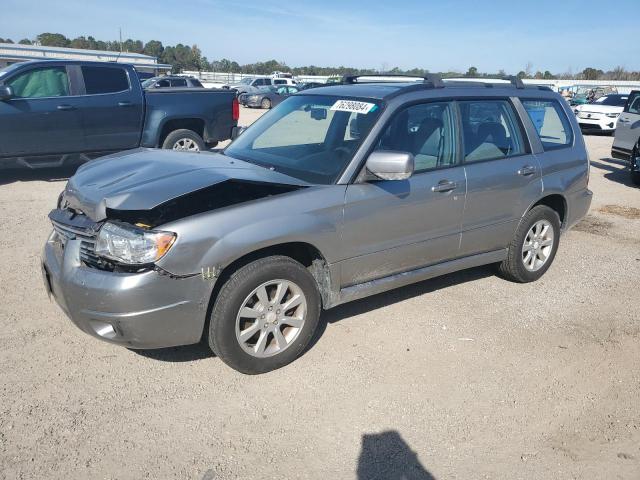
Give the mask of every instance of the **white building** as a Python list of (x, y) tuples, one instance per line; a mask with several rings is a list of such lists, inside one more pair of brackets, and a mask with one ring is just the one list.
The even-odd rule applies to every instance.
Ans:
[(59, 47), (47, 47), (32, 45), (28, 45), (0, 43), (0, 68), (13, 63), (30, 60), (54, 59), (59, 60), (75, 60), (117, 62), (131, 64), (135, 66), (136, 70), (155, 74), (166, 72), (171, 70), (171, 65), (159, 64), (157, 58), (142, 54), (134, 53), (78, 49)]

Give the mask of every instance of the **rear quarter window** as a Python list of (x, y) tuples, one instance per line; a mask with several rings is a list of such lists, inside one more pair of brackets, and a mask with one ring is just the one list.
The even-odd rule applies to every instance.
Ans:
[(640, 114), (640, 92), (636, 92), (631, 95), (626, 108), (625, 110), (629, 113), (638, 114)]
[(129, 82), (127, 73), (123, 68), (113, 67), (90, 66), (81, 67), (85, 85), (86, 94), (100, 94), (121, 92), (129, 89)]
[(566, 147), (572, 145), (573, 141), (573, 132), (569, 121), (564, 111), (559, 103), (554, 100), (522, 100), (523, 105), (534, 125), (543, 146), (544, 150), (548, 150)]

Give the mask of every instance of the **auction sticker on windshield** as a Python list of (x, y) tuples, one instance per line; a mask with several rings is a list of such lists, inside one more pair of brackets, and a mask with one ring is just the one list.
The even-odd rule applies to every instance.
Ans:
[(376, 106), (374, 103), (370, 103), (358, 101), (348, 100), (337, 100), (329, 110), (336, 111), (352, 112), (354, 113), (367, 114)]

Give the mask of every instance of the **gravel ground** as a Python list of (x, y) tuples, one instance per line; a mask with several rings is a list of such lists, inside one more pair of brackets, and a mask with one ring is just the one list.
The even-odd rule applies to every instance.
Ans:
[[(139, 353), (97, 341), (76, 329), (55, 304), (48, 302), (40, 275), (38, 255), (51, 226), (46, 218), (64, 184), (65, 171), (0, 175), (0, 479), (282, 479), (286, 478), (387, 479), (526, 479), (640, 478), (640, 197), (640, 190), (631, 186), (620, 162), (609, 158), (611, 137), (589, 136), (587, 140), (592, 161), (591, 187), (596, 194), (589, 217), (563, 237), (554, 266), (535, 284), (519, 285), (498, 279), (489, 268), (479, 268), (446, 276), (340, 307), (323, 314), (323, 329), (314, 346), (301, 358), (284, 369), (261, 376), (244, 376), (231, 370), (200, 345)], [(244, 124), (262, 112), (242, 110)]]

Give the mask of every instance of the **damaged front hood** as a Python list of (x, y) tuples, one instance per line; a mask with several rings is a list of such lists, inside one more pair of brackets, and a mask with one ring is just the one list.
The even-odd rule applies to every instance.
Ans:
[[(78, 169), (77, 173), (69, 180), (62, 199), (62, 206), (81, 211), (95, 221), (105, 220), (109, 210), (138, 212), (152, 210), (174, 200), (219, 184), (226, 184), (218, 193), (229, 190), (230, 185), (241, 185), (246, 191), (246, 185), (261, 185), (261, 194), (245, 195), (247, 200), (269, 195), (269, 185), (274, 184), (273, 193), (282, 193), (309, 185), (292, 177), (220, 154), (175, 152), (168, 150), (140, 149), (112, 155), (90, 162)], [(214, 188), (208, 196), (216, 196)], [(228, 201), (222, 201), (223, 206), (229, 205)], [(238, 202), (244, 197), (236, 195)]]

